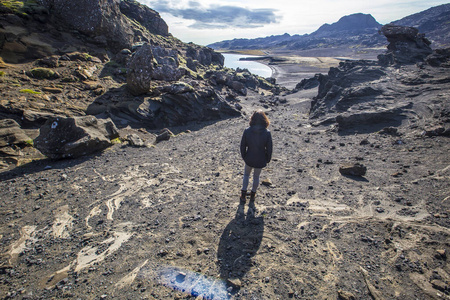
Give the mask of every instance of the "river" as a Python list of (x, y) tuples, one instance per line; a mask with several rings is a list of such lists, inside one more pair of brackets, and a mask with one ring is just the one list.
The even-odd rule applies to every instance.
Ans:
[(264, 64), (254, 61), (246, 61), (240, 60), (240, 58), (251, 57), (255, 57), (257, 56), (247, 55), (234, 54), (222, 53), (225, 58), (225, 62), (224, 63), (225, 67), (236, 69), (239, 68), (244, 69), (248, 69), (252, 73), (260, 76), (266, 78), (272, 76), (272, 69)]

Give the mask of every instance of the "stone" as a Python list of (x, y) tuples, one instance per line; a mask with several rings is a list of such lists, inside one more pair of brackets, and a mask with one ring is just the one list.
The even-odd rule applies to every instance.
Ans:
[(413, 64), (419, 62), (423, 62), (427, 56), (433, 52), (430, 46), (431, 42), (427, 39), (426, 39), (424, 34), (420, 34), (417, 28), (402, 26), (391, 24), (387, 24), (382, 27), (380, 31), (387, 39), (389, 43), (387, 52), (378, 56), (379, 63), (382, 65), (403, 64)]
[(131, 60), (130, 60), (128, 73), (127, 74), (127, 87), (131, 94), (135, 95), (135, 96), (139, 95), (144, 94), (150, 91), (150, 84), (152, 79), (153, 71), (153, 53), (151, 48), (149, 44), (145, 43), (136, 52)]
[(342, 165), (339, 167), (339, 171), (342, 175), (357, 176), (363, 176), (366, 174), (367, 168), (363, 165), (359, 163), (354, 163), (356, 164), (350, 164)]
[(168, 129), (166, 128), (162, 130), (161, 130), (159, 134), (156, 137), (156, 142), (158, 142), (165, 141), (171, 139), (169, 138), (175, 135)]
[(15, 121), (11, 119), (4, 119), (0, 121), (0, 147), (15, 145), (25, 144), (32, 139), (21, 129), (19, 124)]
[(351, 293), (346, 291), (340, 290), (338, 292), (338, 299), (341, 300), (356, 300), (356, 297)]
[(270, 179), (265, 179), (263, 180), (262, 180), (261, 184), (265, 186), (272, 186), (272, 183)]
[(136, 134), (129, 134), (126, 139), (128, 140), (131, 146), (138, 147), (144, 147), (146, 146), (144, 140), (143, 140)]
[(438, 290), (444, 292), (448, 291), (450, 288), (450, 286), (444, 282), (440, 280), (434, 279), (435, 280), (431, 280), (431, 282), (430, 282), (433, 288)]
[(40, 134), (34, 141), (34, 145), (44, 155), (52, 159), (74, 158), (86, 155), (103, 150), (112, 145), (111, 139), (119, 137), (117, 129), (113, 122), (109, 119), (98, 119), (93, 116), (84, 116), (82, 117), (68, 117), (70, 118), (59, 117), (49, 118), (46, 122), (40, 129)]
[(436, 257), (440, 259), (445, 260), (447, 256), (446, 254), (446, 250), (444, 249), (437, 249), (436, 252)]

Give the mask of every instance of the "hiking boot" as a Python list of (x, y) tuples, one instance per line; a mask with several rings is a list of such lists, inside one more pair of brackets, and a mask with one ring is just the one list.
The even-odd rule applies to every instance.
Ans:
[(254, 202), (255, 200), (255, 198), (256, 192), (251, 191), (250, 196), (250, 202)]
[(246, 199), (247, 192), (246, 190), (242, 190), (241, 192), (240, 201), (241, 202), (245, 203)]

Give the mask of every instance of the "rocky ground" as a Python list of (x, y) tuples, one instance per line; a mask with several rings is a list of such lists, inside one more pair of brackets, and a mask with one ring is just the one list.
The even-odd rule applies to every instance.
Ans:
[[(311, 100), (317, 89), (278, 96), (278, 101), (253, 92), (240, 98), (245, 116), (171, 129), (177, 136), (149, 147), (138, 149), (119, 143), (98, 155), (62, 161), (41, 160), (1, 173), (0, 239), (1, 243), (0, 293), (2, 298), (27, 299), (69, 298), (92, 299), (194, 299), (196, 295), (217, 299), (337, 299), (449, 299), (449, 271), (448, 265), (450, 197), (450, 146), (446, 137), (423, 137), (420, 132), (399, 127), (400, 136), (377, 132), (345, 135), (325, 126), (312, 127), (307, 119)], [(263, 183), (258, 191), (255, 207), (238, 204), (243, 167), (238, 148), (242, 131), (247, 125), (249, 115), (257, 108), (265, 109), (270, 119), (274, 145), (274, 159), (262, 173)], [(364, 177), (343, 176), (339, 172), (339, 165), (357, 162), (365, 165), (368, 171)], [(143, 137), (153, 142), (154, 135), (142, 131)]]

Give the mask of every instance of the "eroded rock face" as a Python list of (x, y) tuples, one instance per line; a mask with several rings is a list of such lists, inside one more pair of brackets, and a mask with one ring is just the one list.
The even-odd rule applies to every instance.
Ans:
[(0, 121), (0, 147), (10, 146), (20, 144), (25, 144), (26, 142), (31, 140), (23, 130), (21, 129), (19, 124), (15, 121), (11, 119), (4, 119)]
[[(140, 34), (136, 34), (130, 20), (125, 17), (120, 8), (121, 0), (82, 0), (78, 1), (62, 0), (39, 0), (40, 3), (49, 10), (50, 14), (66, 25), (88, 36), (97, 38), (99, 42), (104, 42), (117, 51), (124, 48), (129, 48)], [(130, 15), (134, 15), (133, 8), (140, 7), (127, 0), (128, 7), (124, 10)]]
[(136, 21), (145, 27), (149, 32), (165, 36), (169, 36), (169, 31), (168, 26), (164, 20), (160, 17), (159, 13), (148, 7), (144, 5), (140, 4), (136, 1), (132, 0), (124, 0), (120, 2), (120, 11), (128, 17)]
[(113, 122), (109, 119), (104, 120), (91, 116), (85, 116), (83, 117), (64, 118), (62, 117), (50, 118), (40, 129), (40, 135), (34, 141), (35, 147), (43, 154), (52, 159), (73, 158), (89, 154), (103, 150), (112, 145), (111, 140), (119, 136), (117, 129)]
[(134, 95), (139, 95), (144, 94), (150, 90), (150, 85), (152, 78), (154, 67), (153, 57), (153, 53), (151, 48), (149, 44), (144, 44), (136, 52), (130, 61), (127, 76), (127, 87), (130, 92)]
[(385, 25), (382, 30), (390, 42), (387, 53), (383, 56), (379, 56), (379, 62), (373, 61), (349, 61), (341, 62), (338, 68), (330, 68), (327, 75), (318, 74), (319, 85), (318, 94), (311, 103), (310, 118), (319, 118), (327, 116), (327, 120), (321, 122), (333, 120), (340, 132), (373, 132), (387, 126), (398, 126), (409, 117), (429, 118), (427, 111), (433, 111), (435, 116), (429, 121), (433, 124), (440, 122), (445, 122), (445, 112), (448, 106), (443, 96), (435, 97), (417, 93), (417, 89), (443, 89), (448, 80), (447, 69), (449, 65), (449, 53), (448, 49), (432, 51), (427, 40), (413, 28), (390, 25)]
[(391, 24), (386, 24), (381, 29), (381, 33), (386, 36), (389, 43), (387, 53), (377, 56), (381, 65), (404, 64), (409, 64), (424, 61), (426, 57), (432, 53), (432, 50), (430, 46), (431, 42), (425, 38), (425, 35), (419, 33), (418, 29), (411, 27), (400, 26)]

